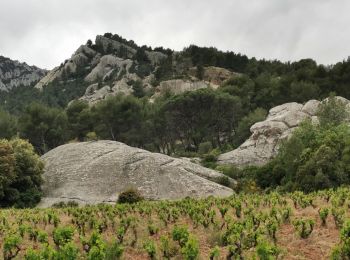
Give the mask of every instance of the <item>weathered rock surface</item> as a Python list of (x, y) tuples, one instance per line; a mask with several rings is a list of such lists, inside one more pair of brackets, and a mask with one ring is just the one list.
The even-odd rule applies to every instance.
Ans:
[[(174, 94), (179, 94), (188, 91), (194, 91), (198, 89), (210, 87), (216, 89), (225, 81), (240, 74), (232, 72), (226, 69), (212, 66), (204, 67), (201, 79), (197, 78), (197, 67), (193, 67), (191, 59), (182, 56), (181, 52), (155, 51), (138, 47), (134, 42), (127, 41), (115, 36), (104, 36), (98, 35), (95, 40), (95, 45), (91, 42), (80, 46), (72, 56), (58, 67), (52, 70), (36, 84), (36, 88), (41, 89), (53, 82), (64, 85), (66, 81), (82, 80), (87, 86), (86, 92), (76, 99), (85, 101), (92, 105), (111, 96), (119, 94), (129, 95), (134, 92), (133, 87), (137, 82), (137, 88), (141, 84), (145, 93), (148, 94), (155, 93), (150, 99), (151, 101), (165, 93), (170, 92)], [(171, 66), (173, 77), (180, 75), (184, 78), (182, 79), (165, 80), (158, 83), (155, 77), (159, 68), (168, 55), (171, 55)], [(92, 88), (91, 86), (99, 83), (98, 88)]]
[(47, 72), (46, 70), (40, 69), (34, 66), (30, 66), (25, 63), (21, 63), (2, 56), (0, 56), (0, 91), (8, 91), (15, 87), (22, 86), (32, 86), (42, 78)]
[[(263, 165), (273, 158), (277, 154), (279, 145), (281, 141), (291, 136), (291, 135), (301, 122), (307, 118), (311, 119), (313, 123), (318, 123), (318, 119), (316, 115), (320, 101), (315, 100), (311, 100), (304, 104), (292, 103), (287, 103), (270, 109), (269, 113), (265, 121), (255, 123), (250, 129), (252, 135), (241, 146), (234, 150), (223, 154), (219, 156), (218, 161), (219, 164), (232, 164), (241, 167), (252, 165)], [(341, 97), (337, 97), (337, 99), (345, 103), (350, 109), (350, 101)]]
[[(101, 36), (96, 36), (95, 45), (81, 45), (71, 57), (59, 66), (52, 70), (36, 84), (36, 88), (41, 89), (54, 81), (64, 83), (65, 80), (71, 80), (82, 79), (89, 84), (84, 94), (78, 99), (86, 101), (91, 105), (110, 96), (116, 95), (121, 93), (127, 95), (132, 94), (135, 82), (140, 81), (145, 90), (150, 90), (154, 71), (161, 61), (167, 57), (166, 54), (156, 51), (144, 51), (149, 60), (149, 71), (146, 73), (144, 67), (140, 66), (139, 62), (135, 59), (136, 49), (116, 40)], [(99, 88), (91, 87), (99, 82)]]
[(220, 173), (203, 167), (187, 160), (174, 158), (161, 154), (153, 153), (140, 149), (131, 147), (119, 142), (109, 141), (98, 141), (93, 142), (73, 143), (60, 146), (46, 153), (42, 158), (45, 162), (44, 183), (43, 188), (44, 196), (39, 206), (46, 207), (56, 202), (73, 200), (83, 204), (87, 203), (116, 202), (119, 193), (129, 187), (135, 187), (148, 199), (179, 199), (188, 196), (194, 197), (219, 196), (229, 196), (233, 191), (212, 181), (224, 176)]

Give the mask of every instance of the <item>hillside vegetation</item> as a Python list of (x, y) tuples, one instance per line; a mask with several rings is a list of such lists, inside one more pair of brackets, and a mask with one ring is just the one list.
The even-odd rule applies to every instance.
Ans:
[[(288, 102), (305, 102), (311, 99), (323, 99), (332, 93), (350, 99), (348, 84), (350, 80), (350, 61), (346, 60), (330, 66), (321, 65), (310, 59), (284, 63), (279, 61), (257, 60), (238, 53), (220, 51), (215, 48), (200, 47), (192, 45), (178, 52), (160, 47), (139, 46), (131, 40), (127, 40), (115, 34), (107, 33), (102, 36), (97, 36), (94, 43), (90, 40), (79, 48), (73, 56), (49, 73), (53, 79), (44, 81), (40, 87), (18, 87), (0, 94), (0, 107), (7, 112), (0, 112), (0, 128), (4, 129), (0, 134), (0, 138), (7, 138), (17, 134), (29, 140), (40, 154), (72, 140), (108, 139), (120, 141), (129, 145), (172, 155), (185, 155), (215, 149), (219, 152), (228, 151), (240, 145), (250, 134), (249, 129), (252, 124), (263, 119), (270, 108)], [(167, 80), (182, 79), (191, 82), (203, 82), (208, 80), (208, 71), (218, 71), (216, 77), (222, 77), (220, 68), (227, 70), (232, 77), (218, 82), (215, 90), (209, 87), (195, 91), (175, 94), (170, 91), (158, 96), (159, 85)], [(90, 91), (105, 91), (103, 87), (107, 87), (107, 93), (99, 102), (91, 104), (80, 98)]]

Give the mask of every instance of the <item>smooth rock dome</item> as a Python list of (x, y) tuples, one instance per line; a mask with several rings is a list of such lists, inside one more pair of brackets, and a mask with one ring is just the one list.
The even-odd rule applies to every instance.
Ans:
[(93, 142), (72, 143), (60, 146), (41, 156), (45, 163), (45, 168), (43, 189), (44, 197), (38, 206), (47, 207), (59, 201), (76, 201), (82, 204), (93, 204), (105, 202), (116, 202), (119, 193), (129, 187), (137, 188), (143, 196), (149, 199), (179, 199), (188, 196), (193, 197), (222, 196), (228, 196), (232, 194), (233, 190), (213, 182), (224, 176), (220, 173), (183, 159), (173, 158), (163, 154), (155, 153), (131, 147), (119, 142), (111, 141), (95, 141)]

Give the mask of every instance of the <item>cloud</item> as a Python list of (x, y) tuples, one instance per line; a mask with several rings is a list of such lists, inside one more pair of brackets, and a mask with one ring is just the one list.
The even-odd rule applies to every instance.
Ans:
[(162, 46), (178, 50), (193, 43), (202, 46), (213, 46), (223, 50), (230, 50), (259, 58), (278, 59), (285, 61), (306, 58), (313, 58), (321, 63), (330, 64), (347, 58), (350, 53), (350, 32), (348, 28), (350, 17), (347, 13), (350, 8), (350, 2), (346, 0), (247, 0), (179, 0), (175, 1), (157, 0), (124, 0), (13, 0), (2, 1), (0, 11), (0, 54), (45, 68), (53, 68), (69, 57), (78, 47), (89, 39), (94, 39), (96, 35), (108, 32), (116, 33), (141, 45)]

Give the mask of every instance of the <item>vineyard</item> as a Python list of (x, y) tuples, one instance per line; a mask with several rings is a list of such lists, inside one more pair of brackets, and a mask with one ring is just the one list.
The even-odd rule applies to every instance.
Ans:
[(275, 192), (265, 195), (247, 194), (234, 195), (228, 198), (217, 198), (211, 197), (202, 200), (186, 199), (179, 201), (162, 201), (158, 202), (144, 201), (132, 204), (101, 205), (78, 207), (74, 204), (59, 208), (37, 209), (8, 209), (0, 211), (0, 240), (3, 259), (26, 259), (30, 260), (45, 259), (194, 259), (350, 259), (350, 221), (348, 221), (350, 204), (350, 188), (340, 188), (336, 190), (328, 190), (307, 194), (296, 192), (284, 195)]

